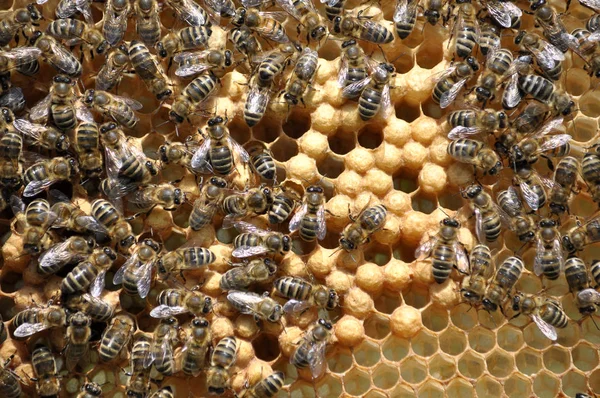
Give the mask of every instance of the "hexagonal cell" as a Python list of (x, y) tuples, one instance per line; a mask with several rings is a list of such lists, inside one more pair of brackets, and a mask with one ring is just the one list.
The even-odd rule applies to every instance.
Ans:
[(412, 193), (418, 189), (418, 174), (410, 170), (406, 169), (402, 169), (393, 175), (393, 189), (407, 193)]
[(548, 370), (556, 374), (561, 374), (567, 370), (570, 366), (570, 357), (569, 352), (565, 349), (561, 347), (557, 346), (552, 346), (543, 353), (543, 357), (544, 367)]
[(376, 390), (370, 390), (365, 396), (364, 394), (364, 398), (387, 398), (387, 395), (383, 393)]
[(396, 293), (397, 294), (391, 293), (384, 293), (375, 299), (374, 302), (375, 309), (385, 314), (391, 314), (397, 308), (402, 304), (402, 299), (400, 295)]
[(429, 303), (429, 297), (428, 290), (426, 287), (414, 284), (412, 284), (409, 288), (402, 291), (402, 296), (406, 304), (410, 306), (418, 309), (423, 308)]
[(437, 196), (439, 197), (437, 198), (439, 206), (447, 209), (456, 211), (464, 206), (464, 202), (462, 198), (454, 193), (445, 193)]
[(374, 149), (380, 146), (383, 141), (383, 132), (379, 126), (371, 124), (367, 124), (366, 126), (359, 130), (357, 139), (360, 146), (364, 148), (370, 149)]
[(598, 124), (597, 120), (589, 118), (583, 116), (578, 118), (577, 117), (576, 125), (571, 129), (572, 133), (573, 139), (579, 142), (586, 142), (594, 138), (595, 134)]
[(366, 319), (364, 323), (365, 333), (368, 336), (374, 339), (379, 340), (387, 337), (390, 333), (389, 319), (383, 316), (376, 314)]
[(429, 214), (433, 213), (437, 208), (437, 200), (435, 196), (428, 194), (424, 192), (419, 191), (411, 197), (411, 206), (414, 211), (423, 212), (421, 213)]
[(293, 384), (290, 388), (289, 392), (290, 398), (309, 398), (316, 397), (315, 387), (311, 384), (304, 381), (300, 381)]
[(531, 381), (516, 372), (508, 378), (508, 379), (504, 381), (504, 388), (505, 392), (508, 396), (523, 397), (527, 396), (531, 396), (531, 392), (532, 388)]
[(478, 321), (479, 325), (486, 328), (490, 330), (495, 330), (506, 322), (506, 318), (499, 309), (494, 312), (490, 312), (480, 309), (477, 313), (478, 317)]
[(286, 121), (282, 126), (283, 132), (289, 137), (295, 139), (299, 138), (310, 129), (311, 121), (310, 114), (306, 113), (296, 106), (289, 115)]
[(356, 368), (349, 371), (343, 378), (343, 382), (344, 390), (349, 394), (357, 396), (361, 396), (369, 390), (371, 381), (368, 374)]
[(298, 154), (298, 146), (297, 141), (290, 138), (286, 136), (280, 136), (270, 147), (271, 152), (274, 159), (280, 162), (285, 162)]
[(393, 245), (393, 250), (392, 254), (394, 258), (405, 262), (409, 263), (415, 260), (415, 252), (416, 246), (412, 247), (408, 246), (405, 242), (398, 242)]
[(374, 263), (380, 266), (387, 264), (390, 260), (392, 255), (390, 245), (383, 245), (376, 242), (372, 242), (367, 248), (364, 252), (365, 261)]
[(320, 175), (330, 178), (334, 179), (338, 177), (345, 169), (343, 160), (335, 156), (329, 155), (317, 163), (317, 169)]
[(507, 351), (514, 352), (523, 346), (524, 340), (522, 332), (518, 329), (510, 325), (503, 325), (497, 332), (497, 342), (500, 347)]
[(439, 337), (439, 342), (441, 350), (446, 353), (452, 355), (457, 355), (463, 352), (466, 348), (467, 344), (467, 340), (466, 336), (464, 332), (454, 327), (450, 327), (442, 333)]
[(375, 386), (382, 389), (386, 390), (391, 388), (395, 386), (399, 378), (399, 373), (397, 367), (385, 364), (379, 364), (372, 372), (372, 379)]
[(600, 369), (598, 369), (588, 375), (589, 385), (591, 389), (592, 389), (595, 394), (600, 394)]
[(353, 355), (356, 363), (361, 366), (368, 367), (372, 366), (380, 361), (381, 354), (379, 345), (367, 340), (364, 341), (364, 342), (353, 350)]
[(382, 346), (383, 356), (387, 359), (395, 362), (399, 361), (403, 359), (408, 355), (409, 349), (409, 341), (404, 339), (399, 338), (392, 335), (386, 339)]
[(489, 354), (486, 359), (487, 368), (490, 373), (494, 376), (499, 378), (503, 378), (508, 376), (513, 371), (514, 367), (514, 361), (513, 356), (501, 349), (496, 349)]
[(427, 376), (427, 372), (426, 361), (420, 358), (416, 357), (411, 357), (402, 362), (400, 367), (401, 371), (402, 378), (407, 382), (413, 384), (417, 384), (424, 380)]
[(337, 348), (336, 352), (328, 357), (327, 361), (329, 370), (335, 373), (344, 373), (352, 367), (353, 363), (352, 353), (349, 349)]
[(587, 317), (582, 321), (581, 326), (581, 337), (585, 340), (595, 345), (600, 344), (600, 331), (594, 323), (593, 317)]
[(467, 378), (476, 379), (481, 376), (481, 375), (485, 369), (484, 358), (480, 355), (473, 351), (469, 350), (465, 354), (460, 357), (458, 361), (458, 369), (461, 374)]
[(496, 342), (495, 337), (493, 332), (485, 328), (481, 327), (475, 327), (472, 331), (468, 333), (468, 338), (470, 347), (476, 351), (481, 353), (485, 353), (489, 351), (494, 347)]
[(436, 353), (438, 349), (438, 340), (436, 336), (425, 330), (423, 330), (411, 339), (411, 347), (415, 354), (424, 357), (428, 357)]
[(443, 58), (444, 49), (441, 40), (433, 41), (426, 46), (420, 46), (416, 54), (416, 61), (419, 66), (424, 69), (431, 69), (441, 62)]
[(24, 286), (22, 275), (20, 274), (8, 271), (5, 269), (0, 280), (0, 288), (3, 293), (12, 293), (18, 290)]
[(561, 377), (561, 381), (562, 389), (563, 393), (571, 397), (574, 397), (576, 393), (582, 392), (587, 390), (587, 383), (586, 376), (580, 372), (573, 370), (571, 370)]
[(590, 78), (589, 74), (585, 71), (581, 69), (575, 68), (571, 68), (566, 71), (566, 82), (565, 86), (570, 94), (574, 96), (579, 96), (589, 89), (590, 83)]
[(264, 361), (268, 362), (273, 360), (277, 358), (280, 354), (280, 350), (279, 345), (277, 341), (277, 336), (272, 335), (264, 333), (262, 333), (255, 339), (252, 342), (256, 357)]
[(595, 118), (600, 116), (600, 93), (595, 92), (594, 90), (590, 90), (583, 94), (579, 99), (579, 108), (582, 113), (587, 116)]
[(475, 310), (471, 311), (472, 307), (465, 303), (461, 303), (451, 309), (450, 314), (450, 318), (453, 324), (457, 327), (463, 330), (467, 331), (473, 328), (478, 324), (477, 313)]
[(525, 343), (529, 346), (533, 348), (539, 349), (543, 349), (547, 347), (552, 343), (551, 340), (546, 337), (539, 329), (535, 323), (531, 322), (528, 326), (526, 326), (523, 332)]
[(444, 309), (433, 306), (429, 306), (429, 307), (422, 311), (422, 321), (424, 326), (428, 329), (434, 332), (439, 332), (443, 330), (447, 327), (448, 323), (448, 310)]
[(478, 397), (501, 397), (503, 390), (502, 385), (497, 381), (487, 375), (485, 375), (478, 379), (475, 386), (476, 392)]
[(517, 353), (516, 358), (516, 363), (518, 368), (522, 373), (527, 375), (531, 375), (538, 372), (542, 367), (542, 361), (541, 354), (529, 348), (525, 348)]
[(417, 397), (417, 396), (414, 390), (411, 386), (404, 384), (398, 384), (390, 393), (390, 397), (407, 398), (413, 398)]
[(396, 118), (404, 120), (409, 123), (417, 119), (421, 114), (420, 103), (412, 103), (404, 101), (400, 101), (395, 104), (395, 108)]
[(341, 396), (343, 390), (342, 386), (342, 382), (340, 378), (331, 374), (327, 374), (318, 384), (316, 388), (318, 397), (332, 396)]
[(582, 371), (589, 371), (597, 367), (599, 363), (599, 355), (598, 350), (594, 347), (586, 343), (581, 343), (576, 346), (571, 352), (573, 364), (576, 368)]
[(543, 371), (536, 375), (534, 380), (533, 387), (536, 397), (545, 398), (555, 397), (558, 395), (560, 386), (560, 379), (556, 376), (546, 371)]
[(448, 384), (446, 388), (446, 392), (448, 397), (459, 397), (463, 398), (474, 397), (475, 390), (471, 384), (467, 381), (463, 379), (459, 378), (455, 378)]
[(339, 155), (344, 155), (352, 151), (355, 147), (355, 136), (353, 132), (349, 132), (338, 129), (334, 135), (328, 137), (329, 147), (333, 152)]
[(429, 374), (434, 378), (441, 381), (447, 380), (456, 375), (456, 365), (454, 360), (452, 357), (442, 354), (438, 354), (430, 359), (429, 364)]
[(444, 390), (443, 386), (439, 383), (433, 380), (429, 380), (422, 386), (418, 390), (418, 397), (443, 398), (444, 396)]

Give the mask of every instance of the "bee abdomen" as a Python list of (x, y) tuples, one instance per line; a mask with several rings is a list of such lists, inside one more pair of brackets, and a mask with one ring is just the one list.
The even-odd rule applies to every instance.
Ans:
[(211, 148), (210, 153), (210, 158), (211, 164), (214, 170), (219, 174), (223, 175), (227, 175), (231, 173), (233, 169), (234, 165), (233, 160), (233, 156), (231, 152), (228, 147), (224, 146), (220, 146), (215, 148)]
[(358, 105), (359, 114), (362, 120), (369, 120), (374, 117), (377, 113), (380, 107), (381, 103), (381, 92), (371, 87), (366, 87), (360, 96), (359, 101), (359, 107)]
[(98, 274), (97, 269), (88, 262), (85, 262), (78, 265), (65, 277), (61, 283), (61, 292), (64, 294), (71, 294), (85, 290), (92, 282)]

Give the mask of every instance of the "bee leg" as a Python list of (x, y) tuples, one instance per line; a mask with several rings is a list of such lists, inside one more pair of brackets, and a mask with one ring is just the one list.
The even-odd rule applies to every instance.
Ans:
[(184, 285), (187, 281), (187, 280), (184, 275), (183, 272), (183, 270), (180, 270), (179, 274), (184, 283)]

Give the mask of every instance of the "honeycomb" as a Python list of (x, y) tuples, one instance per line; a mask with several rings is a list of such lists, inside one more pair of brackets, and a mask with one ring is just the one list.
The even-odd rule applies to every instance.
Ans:
[[(462, 276), (456, 272), (443, 284), (434, 283), (430, 261), (416, 261), (414, 251), (427, 236), (434, 234), (447, 213), (461, 219), (460, 241), (470, 250), (475, 244), (474, 221), (458, 190), (473, 182), (473, 167), (455, 162), (447, 153), (445, 114), (461, 107), (461, 99), (444, 111), (430, 99), (436, 76), (451, 65), (450, 24), (431, 26), (420, 17), (408, 38), (380, 46), (361, 41), (365, 53), (382, 62), (382, 52), (397, 70), (391, 85), (392, 115), (365, 122), (360, 119), (356, 102), (344, 98), (337, 84), (341, 41), (331, 36), (318, 48), (319, 70), (303, 105), (290, 108), (274, 98), (260, 123), (249, 129), (242, 118), (249, 74), (243, 63), (225, 75), (212, 104), (219, 114), (227, 113), (231, 135), (240, 144), (258, 141), (267, 144), (277, 164), (277, 180), (305, 186), (319, 182), (325, 189), (328, 233), (324, 240), (312, 245), (295, 238), (293, 250), (279, 262), (279, 273), (312, 278), (336, 290), (342, 299), (340, 307), (329, 313), (335, 328), (326, 352), (327, 371), (317, 379), (288, 363), (301, 334), (317, 320), (317, 311), (310, 310), (296, 318), (285, 317), (282, 324), (257, 325), (249, 315), (239, 315), (227, 303), (218, 283), (229, 267), (235, 230), (221, 228), (220, 221), (197, 232), (187, 227), (191, 204), (171, 212), (158, 208), (131, 221), (137, 238), (152, 237), (162, 242), (168, 252), (190, 240), (211, 249), (218, 259), (205, 270), (186, 272), (186, 287), (197, 286), (217, 302), (209, 318), (214, 344), (224, 336), (235, 335), (241, 344), (232, 371), (231, 388), (237, 393), (276, 370), (285, 372), (285, 387), (276, 396), (307, 397), (455, 397), (459, 396), (488, 397), (574, 397), (579, 391), (600, 395), (599, 332), (592, 316), (581, 320), (563, 276), (557, 281), (543, 281), (532, 273), (534, 246), (523, 248), (510, 230), (492, 247), (498, 260), (520, 252), (527, 267), (515, 288), (531, 295), (545, 288), (558, 298), (570, 320), (567, 328), (559, 330), (556, 343), (545, 338), (528, 316), (508, 319), (499, 312), (491, 313), (461, 302), (459, 291)], [(123, 397), (128, 376), (120, 369), (129, 366), (125, 357), (119, 367), (99, 364), (96, 351), (90, 349), (90, 364), (73, 373), (66, 370), (60, 352), (64, 344), (64, 330), (56, 328), (25, 341), (9, 337), (0, 348), (1, 358), (16, 354), (10, 366), (21, 378), (26, 396), (34, 395), (31, 362), (31, 341), (47, 337), (56, 356), (62, 378), (62, 396), (76, 396), (86, 379), (100, 384), (106, 397)], [(60, 276), (41, 277), (20, 249), (20, 237), (11, 233), (7, 222), (3, 227), (2, 268), (0, 272), (0, 314), (6, 322), (28, 307), (47, 303), (59, 293)], [(158, 148), (165, 142), (182, 141), (207, 124), (201, 112), (176, 129), (168, 117), (170, 100), (158, 102), (134, 74), (126, 74), (118, 87), (118, 94), (141, 101), (139, 126), (128, 132), (151, 158), (158, 159)], [(578, 115), (564, 126), (582, 148), (595, 143), (600, 99), (581, 58), (568, 53), (559, 84), (575, 99)], [(373, 203), (384, 203), (389, 213), (383, 229), (374, 234), (370, 242), (351, 254), (338, 250), (338, 237), (353, 215)], [(163, 285), (156, 283), (146, 301), (135, 300), (110, 282), (123, 259), (108, 273), (105, 300), (136, 317), (138, 333), (150, 336), (159, 321), (148, 316)], [(24, 89), (29, 108), (45, 96), (54, 70), (44, 63), (36, 79), (13, 74), (11, 83)], [(165, 165), (156, 180), (177, 182), (192, 202), (200, 195), (196, 178), (179, 165)], [(157, 381), (160, 386), (172, 385), (177, 397), (206, 396), (205, 377), (191, 378), (176, 376)], [(370, 2), (368, 14), (393, 32), (394, 1)], [(594, 12), (574, 1), (562, 18), (569, 31), (582, 26)], [(597, 209), (584, 188), (571, 205), (571, 214), (585, 220)], [(103, 56), (85, 57), (81, 87), (93, 88), (95, 74), (103, 63)], [(88, 193), (77, 179), (73, 184), (73, 201), (87, 211), (97, 193)], [(479, 180), (495, 193), (510, 183), (510, 167), (498, 177), (485, 176)], [(226, 46), (226, 22), (212, 28), (211, 49)], [(182, 26), (166, 8), (161, 13), (164, 34)], [(42, 29), (53, 19), (56, 0), (43, 4)], [(242, 190), (250, 180), (247, 170), (238, 168), (232, 183)], [(0, 0), (1, 11), (25, 6), (27, 1)], [(92, 16), (101, 28), (103, 3), (92, 3)], [(523, 13), (521, 29), (535, 29), (532, 16)], [(588, 263), (598, 252), (592, 244), (581, 255)], [(367, 6), (348, 0), (345, 7), (350, 13)], [(285, 24), (289, 35), (295, 35), (297, 23), (289, 17)], [(187, 82), (172, 74), (176, 94)], [(136, 38), (131, 17), (124, 41)], [(566, 12), (564, 1), (549, 1), (559, 13)], [(505, 33), (502, 44), (512, 49), (513, 33)], [(102, 330), (95, 330), (92, 342), (97, 342)]]

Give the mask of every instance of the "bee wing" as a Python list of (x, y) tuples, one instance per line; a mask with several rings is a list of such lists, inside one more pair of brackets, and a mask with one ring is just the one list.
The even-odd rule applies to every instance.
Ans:
[(440, 107), (443, 109), (447, 107), (455, 100), (463, 86), (464, 86), (468, 79), (469, 78), (463, 78), (457, 82), (447, 91), (442, 94), (440, 98)]
[(587, 302), (591, 302), (597, 305), (600, 304), (600, 292), (596, 291), (596, 290), (591, 288), (587, 288), (582, 290), (577, 293), (577, 296), (580, 301)]
[(468, 256), (464, 247), (460, 242), (456, 241), (453, 245), (454, 250), (456, 258), (456, 266), (459, 271), (466, 274), (469, 270), (469, 263)]
[(194, 153), (190, 162), (191, 168), (196, 171), (197, 170), (200, 172), (205, 170), (212, 173), (212, 167), (208, 160), (208, 156), (209, 150), (211, 146), (211, 139), (207, 137), (205, 139), (195, 153)]
[(76, 219), (76, 223), (80, 226), (83, 227), (89, 231), (94, 232), (103, 233), (107, 233), (107, 229), (92, 216), (81, 216)]
[(248, 292), (238, 291), (233, 290), (228, 292), (227, 299), (237, 307), (235, 308), (239, 308), (241, 313), (246, 314), (254, 314), (255, 312), (254, 308), (262, 302), (263, 297), (257, 294)]
[(580, 4), (590, 8), (597, 12), (600, 12), (600, 0), (579, 0)]
[[(56, 17), (60, 19), (68, 18), (74, 15), (77, 11), (75, 4), (73, 1), (69, 1), (66, 5), (66, 6), (56, 10)], [(44, 3), (46, 2), (45, 0)], [(42, 3), (37, 3), (40, 4)]]
[(248, 112), (255, 113), (261, 113), (267, 107), (269, 100), (269, 90), (264, 89), (262, 90), (258, 87), (253, 86), (250, 90), (247, 96), (246, 101)]
[(522, 93), (518, 86), (518, 74), (514, 72), (511, 76), (510, 80), (503, 93), (503, 102), (507, 107), (511, 109), (516, 107), (521, 101), (522, 97)]
[(267, 253), (268, 249), (261, 245), (259, 246), (242, 246), (235, 248), (232, 252), (232, 256), (239, 258), (251, 257), (252, 256), (261, 255)]
[(25, 212), (26, 208), (25, 204), (19, 196), (13, 195), (10, 198), (10, 204), (14, 215), (20, 214)]
[(115, 274), (113, 278), (113, 284), (118, 285), (116, 284), (121, 284), (123, 283), (123, 279), (126, 269), (133, 265), (138, 261), (138, 257), (137, 253), (134, 253), (121, 267)]
[(233, 148), (233, 152), (237, 154), (244, 163), (248, 163), (250, 159), (250, 157), (248, 153), (245, 148), (238, 143), (232, 138), (228, 136), (227, 140), (228, 144)]
[(353, 83), (343, 88), (342, 93), (343, 97), (347, 98), (351, 98), (355, 97), (369, 84), (371, 80), (370, 76), (367, 77), (359, 81)]
[(532, 210), (537, 211), (539, 207), (539, 195), (525, 182), (520, 182), (519, 186), (520, 186), (523, 197), (525, 201), (529, 206)]
[(476, 219), (475, 228), (476, 226), (476, 235), (480, 243), (485, 241), (485, 234), (483, 230), (483, 218), (481, 212), (479, 208), (474, 208), (474, 211)]
[(76, 101), (74, 105), (75, 110), (77, 119), (81, 120), (82, 121), (90, 123), (94, 123), (94, 118), (92, 114), (88, 108), (80, 101)]
[[(400, 22), (406, 22), (412, 14), (409, 14), (408, 10), (409, 4), (409, 0), (398, 0), (396, 4), (395, 10), (393, 16), (393, 21), (397, 23)], [(419, 1), (410, 1), (411, 7), (413, 4), (417, 5)]]
[(331, 7), (335, 6), (341, 0), (321, 0), (319, 1), (323, 4), (326, 4)]
[(273, 19), (281, 23), (284, 23), (288, 16), (289, 15), (285, 12), (279, 11), (259, 11), (258, 14), (266, 18)]
[(156, 307), (150, 312), (150, 316), (154, 318), (164, 318), (177, 315), (182, 314), (187, 312), (187, 308), (182, 306), (176, 306), (172, 307), (165, 305), (161, 305)]
[(318, 233), (317, 236), (318, 240), (322, 240), (325, 238), (327, 231), (325, 217), (325, 208), (322, 204), (317, 212)]
[(560, 134), (551, 137), (543, 142), (538, 152), (545, 152), (550, 150), (556, 148), (560, 147), (569, 143), (572, 137), (568, 134)]
[(29, 117), (33, 122), (45, 120), (47, 117), (49, 112), (49, 108), (51, 103), (51, 94), (49, 94), (34, 106), (30, 111)]
[(543, 125), (539, 130), (535, 132), (532, 137), (537, 138), (544, 137), (542, 136), (546, 135), (552, 131), (555, 130), (559, 129), (563, 124), (563, 119), (562, 117), (558, 117), (550, 120)]
[(136, 285), (140, 298), (145, 299), (150, 291), (152, 280), (152, 274), (154, 261), (149, 261), (140, 265), (134, 272), (137, 277), (136, 281)]
[(499, 24), (505, 28), (510, 28), (512, 24), (511, 22), (513, 18), (520, 18), (522, 14), (521, 9), (513, 3), (497, 0), (487, 1), (486, 3), (488, 11), (491, 15)]
[(254, 233), (258, 235), (262, 236), (266, 235), (269, 231), (264, 230), (250, 223), (243, 221), (238, 221), (234, 223), (235, 228), (239, 231), (245, 233)]
[(29, 63), (32, 59), (36, 59), (41, 56), (42, 52), (39, 48), (31, 46), (26, 47), (22, 47), (14, 48), (9, 51), (0, 51), (0, 56), (11, 59), (12, 66), (14, 67)]
[(207, 63), (199, 63), (195, 64), (183, 65), (176, 69), (175, 74), (181, 77), (187, 77), (199, 74), (213, 67), (214, 66)]
[(94, 21), (92, 15), (90, 4), (87, 0), (75, 0), (75, 8), (81, 13), (88, 24), (94, 24)]
[(390, 89), (389, 85), (386, 84), (383, 89), (382, 92), (382, 98), (380, 111), (383, 117), (383, 118), (387, 119), (390, 115), (390, 111), (392, 108), (391, 104)]
[(49, 0), (36, 0), (36, 4), (40, 5), (44, 4)]
[(556, 47), (552, 44), (542, 39), (540, 39), (543, 43), (543, 47), (542, 51), (544, 55), (542, 55), (546, 58), (549, 58), (557, 61), (561, 61), (565, 60), (565, 55)]
[(50, 325), (42, 323), (24, 323), (15, 329), (13, 335), (20, 338), (29, 336), (44, 330), (49, 329)]
[(536, 250), (536, 255), (534, 259), (534, 265), (533, 269), (535, 274), (538, 276), (542, 275), (543, 271), (543, 256), (545, 249), (543, 243), (541, 239), (537, 239)]
[(116, 179), (121, 168), (122, 164), (122, 158), (117, 151), (109, 147), (105, 147), (105, 162), (107, 174), (108, 178)]
[(77, 258), (81, 258), (82, 261), (85, 257), (81, 255), (71, 253), (68, 249), (71, 242), (67, 240), (57, 244), (53, 245), (50, 249), (46, 251), (40, 256), (39, 261), (39, 268), (50, 268), (58, 266), (62, 266), (71, 261)]
[[(252, 29), (254, 30), (263, 37), (276, 42), (281, 43), (288, 43), (290, 40), (287, 35), (284, 29), (274, 29), (268, 25), (261, 25)], [(264, 12), (260, 14), (272, 14), (272, 16), (267, 16), (267, 18), (274, 19), (280, 21), (282, 15), (284, 21), (288, 14), (281, 12), (274, 12), (266, 13)]]
[(107, 270), (100, 270), (98, 274), (94, 279), (91, 284), (89, 289), (90, 293), (93, 297), (99, 297), (103, 291), (104, 290), (105, 282), (105, 277)]
[(180, 18), (191, 26), (204, 26), (207, 22), (205, 15), (200, 9), (200, 5), (196, 3), (191, 0), (184, 0), (180, 1), (170, 1), (169, 4), (176, 12)]
[(344, 87), (345, 80), (348, 72), (348, 63), (346, 57), (342, 55), (340, 62), (340, 69), (338, 73), (338, 75), (337, 82), (339, 87)]
[(283, 309), (284, 312), (290, 314), (297, 314), (302, 312), (309, 308), (310, 308), (310, 306), (309, 302), (292, 299), (290, 299), (284, 304)]
[(297, 11), (295, 6), (294, 5), (292, 0), (276, 0), (276, 3), (285, 11), (293, 17), (298, 20), (302, 20), (302, 15)]
[(558, 259), (560, 266), (560, 271), (564, 273), (565, 267), (565, 263), (562, 250), (560, 241), (559, 239), (555, 239), (553, 243), (552, 254)]
[(298, 210), (294, 215), (290, 221), (289, 224), (289, 230), (290, 232), (294, 232), (299, 229), (302, 219), (306, 213), (308, 209), (308, 207), (306, 203), (305, 202)]
[(13, 125), (17, 130), (23, 134), (31, 137), (36, 140), (39, 140), (43, 132), (47, 131), (46, 127), (40, 124), (31, 123), (31, 122), (25, 119), (17, 119), (13, 121)]
[(23, 197), (29, 197), (37, 195), (57, 181), (57, 179), (47, 179), (39, 181), (38, 180), (29, 182), (28, 184), (23, 192)]
[(25, 100), (23, 92), (20, 87), (11, 87), (7, 90), (3, 91), (0, 95), (0, 107), (8, 107), (15, 112), (24, 108), (25, 104)]
[(424, 259), (430, 255), (431, 251), (437, 240), (435, 237), (430, 237), (430, 239), (429, 239), (423, 243), (416, 249), (415, 254), (416, 259), (420, 261)]
[(557, 334), (555, 328), (542, 319), (538, 314), (533, 314), (532, 317), (533, 320), (536, 324), (541, 332), (548, 338), (553, 341), (557, 340)]
[(448, 134), (447, 138), (453, 140), (466, 137), (480, 133), (482, 131), (477, 127), (473, 127), (457, 126), (453, 128), (452, 128)]
[(326, 342), (324, 341), (319, 341), (319, 342), (312, 344), (309, 350), (308, 349), (307, 357), (313, 378), (315, 379), (319, 377), (323, 373), (326, 362), (325, 360)]
[(54, 55), (53, 59), (55, 66), (63, 72), (68, 75), (76, 75), (81, 65), (77, 59), (73, 59), (70, 52), (63, 46), (59, 43), (53, 40), (47, 40), (52, 50), (50, 50)]

